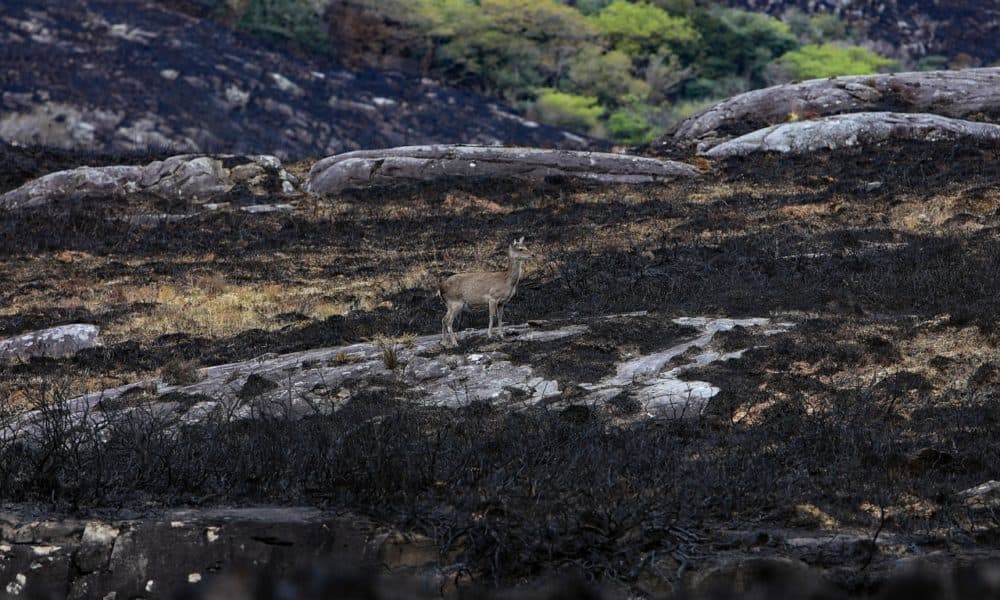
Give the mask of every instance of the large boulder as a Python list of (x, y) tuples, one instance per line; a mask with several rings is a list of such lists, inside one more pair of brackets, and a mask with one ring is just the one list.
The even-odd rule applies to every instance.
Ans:
[(118, 166), (84, 167), (51, 173), (29, 182), (0, 196), (0, 209), (14, 209), (46, 205), (58, 199), (82, 199), (116, 197), (123, 197), (130, 193), (143, 192), (165, 198), (183, 198), (205, 200), (227, 192), (237, 185), (244, 185), (253, 193), (290, 193), (295, 191), (298, 180), (282, 168), (280, 160), (272, 156), (200, 155), (178, 155), (143, 166)]
[(434, 181), (445, 178), (487, 178), (541, 180), (552, 177), (569, 178), (604, 183), (643, 183), (671, 181), (678, 178), (695, 177), (700, 173), (695, 167), (683, 163), (630, 155), (595, 152), (508, 147), (452, 145), (402, 146), (383, 150), (357, 151), (328, 157), (314, 164), (308, 178), (307, 191), (319, 195), (335, 193), (345, 189)]
[(669, 137), (661, 141), (661, 145), (694, 145), (704, 141), (718, 141), (784, 122), (795, 117), (815, 117), (866, 111), (889, 111), (911, 113), (930, 113), (957, 118), (965, 118), (981, 113), (1000, 117), (1000, 67), (992, 68), (838, 77), (780, 85), (736, 95), (718, 103), (682, 122)]
[(914, 114), (871, 112), (837, 115), (814, 120), (785, 123), (764, 128), (712, 147), (701, 153), (712, 158), (746, 155), (755, 152), (805, 153), (821, 150), (872, 144), (889, 140), (913, 140), (929, 142), (969, 137), (1000, 142), (1000, 125), (974, 122), (928, 114)]

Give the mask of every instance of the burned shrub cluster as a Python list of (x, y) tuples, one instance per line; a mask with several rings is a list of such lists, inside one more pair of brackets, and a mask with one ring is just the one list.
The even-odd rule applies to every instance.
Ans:
[[(847, 525), (875, 527), (879, 519), (857, 509), (865, 504), (884, 508), (882, 528), (914, 535), (953, 530), (966, 518), (953, 492), (999, 476), (1000, 442), (993, 433), (1000, 416), (996, 397), (956, 398), (947, 409), (929, 405), (911, 420), (896, 417), (892, 400), (863, 389), (839, 393), (827, 411), (811, 412), (796, 398), (774, 404), (757, 423), (720, 430), (707, 420), (647, 420), (624, 427), (593, 411), (583, 420), (559, 410), (536, 409), (512, 413), (477, 404), (455, 410), (425, 408), (396, 398), (391, 388), (372, 388), (332, 415), (293, 420), (278, 418), (234, 419), (220, 413), (195, 427), (143, 408), (96, 410), (81, 421), (72, 422), (59, 404), (44, 404), (28, 426), (7, 416), (0, 448), (0, 502), (46, 502), (58, 507), (81, 510), (94, 507), (267, 502), (305, 502), (354, 510), (434, 537), (443, 556), (459, 556), (477, 571), (499, 582), (550, 570), (580, 572), (599, 580), (633, 582), (652, 551), (670, 557), (676, 566), (705, 557), (697, 532), (721, 522), (733, 527), (763, 519), (778, 521), (797, 504), (814, 504)], [(928, 514), (884, 516), (914, 496), (930, 499), (938, 507)]]

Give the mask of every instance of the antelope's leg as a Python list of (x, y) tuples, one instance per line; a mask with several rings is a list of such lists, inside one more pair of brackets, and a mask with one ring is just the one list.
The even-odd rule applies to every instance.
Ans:
[(449, 335), (450, 333), (451, 343), (453, 347), (458, 345), (456, 337), (453, 330), (453, 323), (457, 313), (461, 310), (462, 304), (454, 303), (449, 302), (447, 305), (447, 312), (442, 322), (443, 324), (442, 338), (445, 334), (445, 329)]
[(492, 339), (493, 335), (493, 328), (494, 318), (497, 312), (497, 308), (498, 304), (496, 300), (490, 299), (489, 302), (489, 318), (488, 335), (488, 339)]

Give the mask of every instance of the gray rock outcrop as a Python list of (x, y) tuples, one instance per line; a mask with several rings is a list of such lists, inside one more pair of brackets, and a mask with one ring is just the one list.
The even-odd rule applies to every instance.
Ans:
[(69, 324), (23, 334), (6, 339), (0, 340), (0, 358), (19, 358), (23, 359), (38, 356), (59, 357), (72, 355), (81, 350), (94, 347), (100, 344), (99, 333), (99, 328), (93, 325), (85, 324)]
[(831, 149), (872, 144), (890, 140), (913, 140), (930, 142), (949, 139), (968, 138), (1000, 142), (1000, 125), (974, 122), (928, 114), (915, 114), (870, 112), (836, 115), (814, 120), (785, 123), (765, 128), (716, 145), (700, 153), (713, 158), (745, 155), (756, 152), (803, 153), (824, 149)]
[(141, 192), (165, 198), (184, 198), (203, 201), (227, 192), (237, 185), (245, 185), (254, 194), (294, 192), (299, 180), (283, 169), (280, 160), (272, 156), (198, 155), (178, 155), (143, 166), (122, 166), (82, 167), (48, 174), (0, 195), (0, 209), (14, 209), (42, 206), (60, 199), (75, 200), (114, 197), (123, 197), (128, 194)]
[(793, 115), (806, 118), (867, 111), (890, 111), (904, 113), (930, 113), (956, 118), (966, 118), (979, 113), (1000, 115), (1000, 67), (953, 71), (936, 71), (827, 78), (775, 86), (743, 93), (724, 100), (682, 122), (673, 132), (668, 143), (697, 144), (703, 141), (716, 142), (769, 126), (786, 122)]
[[(588, 406), (601, 407), (627, 396), (638, 406), (635, 418), (663, 417), (675, 419), (697, 417), (719, 389), (707, 382), (685, 379), (686, 370), (740, 357), (743, 350), (721, 352), (707, 348), (716, 334), (740, 326), (763, 336), (787, 330), (792, 324), (761, 319), (677, 318), (672, 323), (691, 328), (692, 337), (682, 339), (660, 351), (609, 362), (614, 371), (596, 383), (581, 383), (545, 374), (532, 364), (516, 359), (502, 347), (473, 352), (450, 352), (441, 347), (439, 335), (422, 336), (405, 343), (386, 340), (262, 357), (256, 359), (201, 369), (190, 382), (169, 384), (160, 379), (142, 381), (77, 397), (66, 402), (67, 415), (72, 421), (99, 424), (140, 406), (166, 426), (194, 424), (216, 418), (249, 419), (264, 417), (295, 418), (336, 412), (362, 391), (390, 380), (420, 405), (458, 408), (477, 402), (511, 411), (534, 406), (565, 408), (583, 400)], [(506, 327), (511, 341), (521, 348), (520, 355), (556, 341), (580, 341), (593, 332), (588, 324), (570, 324), (544, 329), (524, 324)], [(32, 439), (42, 412), (29, 411), (0, 422), (0, 439)], [(599, 317), (595, 322), (627, 324), (644, 313)], [(466, 330), (457, 335), (464, 342), (485, 339), (486, 330)], [(674, 359), (696, 349), (688, 361), (675, 364)], [(566, 397), (567, 387), (578, 389)]]
[(682, 163), (637, 156), (607, 153), (508, 147), (451, 145), (403, 146), (382, 150), (358, 151), (327, 157), (314, 164), (308, 178), (307, 191), (319, 195), (335, 193), (345, 189), (424, 182), (445, 178), (500, 178), (543, 180), (548, 177), (563, 177), (605, 183), (641, 183), (670, 181), (678, 178), (693, 177), (700, 174), (695, 167)]

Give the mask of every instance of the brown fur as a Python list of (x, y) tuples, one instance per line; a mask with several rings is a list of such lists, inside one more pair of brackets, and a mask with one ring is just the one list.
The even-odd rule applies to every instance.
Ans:
[(489, 307), (488, 339), (493, 337), (493, 321), (496, 316), (498, 323), (498, 337), (503, 338), (503, 311), (505, 306), (516, 294), (517, 286), (522, 274), (522, 263), (532, 257), (524, 243), (523, 237), (508, 246), (508, 270), (501, 272), (470, 272), (453, 275), (442, 282), (439, 289), (439, 293), (446, 305), (447, 310), (442, 322), (442, 342), (447, 343), (449, 334), (451, 346), (457, 345), (457, 340), (452, 327), (454, 319), (460, 311), (467, 307)]

